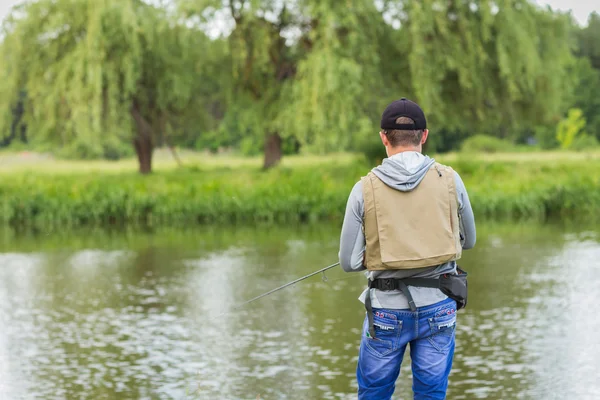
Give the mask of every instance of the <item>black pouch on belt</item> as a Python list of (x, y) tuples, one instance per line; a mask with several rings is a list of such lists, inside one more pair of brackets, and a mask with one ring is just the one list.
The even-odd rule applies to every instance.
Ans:
[(456, 301), (457, 305), (457, 310), (466, 307), (468, 290), (467, 283), (467, 272), (457, 266), (457, 274), (445, 274), (436, 279), (430, 278), (407, 278), (402, 280), (405, 284), (410, 286), (425, 287), (438, 288), (448, 297)]
[(439, 277), (439, 289), (447, 296), (457, 302), (457, 310), (466, 307), (467, 303), (468, 288), (467, 283), (467, 272), (457, 266), (457, 274), (445, 274)]

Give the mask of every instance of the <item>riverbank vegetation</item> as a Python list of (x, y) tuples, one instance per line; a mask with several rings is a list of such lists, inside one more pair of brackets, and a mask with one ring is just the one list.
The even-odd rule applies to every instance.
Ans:
[[(156, 173), (146, 176), (136, 175), (134, 159), (115, 163), (99, 162), (91, 164), (58, 162), (0, 167), (0, 223), (10, 226), (43, 228), (96, 225), (173, 225), (259, 223), (293, 223), (323, 220), (341, 221), (348, 195), (354, 183), (372, 167), (362, 155), (340, 154), (333, 156), (289, 157), (278, 167), (266, 171), (261, 170), (261, 159), (189, 154), (182, 157), (185, 166), (179, 167), (167, 158), (156, 163)], [(541, 220), (546, 218), (572, 216), (596, 217), (600, 206), (600, 152), (557, 152), (474, 154), (460, 152), (435, 157), (439, 161), (453, 166), (461, 175), (467, 186), (477, 218), (512, 219), (533, 218)]]

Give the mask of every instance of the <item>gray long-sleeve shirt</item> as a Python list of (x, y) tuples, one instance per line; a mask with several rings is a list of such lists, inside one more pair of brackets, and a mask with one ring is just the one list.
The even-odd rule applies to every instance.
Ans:
[[(364, 212), (364, 201), (362, 191), (362, 184), (360, 180), (353, 188), (350, 194), (347, 205), (341, 235), (339, 256), (341, 267), (347, 272), (364, 271), (363, 260), (365, 249), (365, 238), (362, 228)], [(417, 187), (435, 160), (418, 152), (402, 152), (385, 159), (381, 165), (372, 170), (385, 184), (397, 190), (409, 191)], [(461, 224), (460, 229), (462, 249), (470, 249), (476, 244), (476, 232), (474, 216), (465, 186), (459, 174), (455, 172), (455, 178)], [(364, 273), (369, 279), (386, 278), (400, 278), (413, 277), (436, 278), (443, 274), (456, 272), (456, 262), (452, 261), (437, 266), (407, 270), (368, 271)], [(407, 299), (399, 290), (391, 291), (372, 290), (372, 305), (376, 308), (405, 309), (409, 308)], [(447, 298), (439, 289), (409, 286), (409, 290), (417, 307), (421, 307), (436, 303)], [(368, 290), (364, 290), (359, 298), (363, 303)]]

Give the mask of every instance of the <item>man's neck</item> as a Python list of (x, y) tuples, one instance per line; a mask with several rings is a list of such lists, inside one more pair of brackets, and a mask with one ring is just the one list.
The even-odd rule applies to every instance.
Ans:
[(407, 147), (397, 146), (399, 147), (390, 148), (388, 152), (389, 156), (390, 157), (397, 154), (405, 152), (417, 152), (421, 153), (422, 152), (422, 148), (421, 146), (415, 147), (411, 146)]

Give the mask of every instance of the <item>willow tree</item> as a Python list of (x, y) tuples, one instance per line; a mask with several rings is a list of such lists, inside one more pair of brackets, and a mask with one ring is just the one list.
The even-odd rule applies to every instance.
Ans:
[(505, 133), (515, 127), (527, 127), (559, 118), (565, 108), (564, 95), (568, 82), (565, 77), (572, 60), (569, 38), (569, 17), (540, 7), (528, 0), (493, 0), (460, 1), (406, 0), (385, 2), (388, 7), (389, 19), (395, 22), (398, 29), (393, 32), (393, 52), (383, 60), (390, 82), (400, 82), (399, 88), (418, 100), (431, 117), (432, 127), (451, 129)]
[[(304, 40), (310, 43), (310, 50), (298, 63), (297, 73), (294, 80), (289, 82), (284, 89), (286, 96), (280, 119), (282, 129), (319, 151), (343, 150), (369, 134), (373, 135), (378, 130), (380, 113), (384, 104), (384, 93), (389, 84), (383, 80), (381, 61), (382, 55), (388, 50), (380, 47), (386, 33), (383, 15), (372, 0), (338, 1), (334, 0), (306, 2), (306, 12), (312, 22), (312, 29), (305, 34)], [(399, 92), (389, 95), (400, 97)]]
[(600, 13), (595, 11), (589, 16), (586, 27), (581, 29), (578, 33), (578, 49), (577, 54), (582, 57), (587, 57), (595, 69), (600, 70)]
[(27, 95), (24, 102), (23, 119), (27, 126), (29, 138), (36, 142), (46, 142), (77, 149), (78, 153), (90, 156), (101, 155), (104, 146), (124, 141), (132, 142), (138, 158), (140, 173), (150, 173), (155, 136), (165, 130), (198, 99), (198, 87), (201, 57), (207, 45), (204, 37), (177, 23), (165, 8), (153, 6), (139, 0), (38, 0), (24, 2), (14, 9), (3, 25), (3, 41), (0, 52), (0, 131), (11, 124), (10, 111), (24, 89)]
[(592, 13), (588, 20), (588, 24), (585, 28), (575, 27), (578, 46), (576, 53), (578, 55), (577, 66), (573, 70), (575, 77), (576, 83), (573, 87), (573, 106), (583, 110), (587, 124), (588, 131), (600, 139), (600, 97), (598, 94), (600, 91), (600, 14), (596, 13)]
[[(264, 144), (264, 167), (268, 168), (278, 163), (282, 155), (282, 138), (295, 135), (304, 145), (332, 145), (336, 138), (345, 137), (335, 133), (345, 129), (348, 136), (357, 128), (356, 121), (366, 125), (364, 115), (369, 103), (364, 97), (377, 74), (370, 73), (377, 65), (377, 50), (367, 32), (378, 30), (373, 18), (381, 21), (381, 17), (371, 0), (357, 0), (349, 10), (345, 2), (330, 0), (180, 0), (180, 4), (190, 19), (206, 29), (215, 29), (226, 38), (228, 57), (223, 59), (223, 66), (229, 70), (229, 94), (223, 124), (237, 127), (239, 135), (254, 135), (255, 140), (262, 140)], [(371, 28), (357, 30), (357, 26), (370, 24)]]

